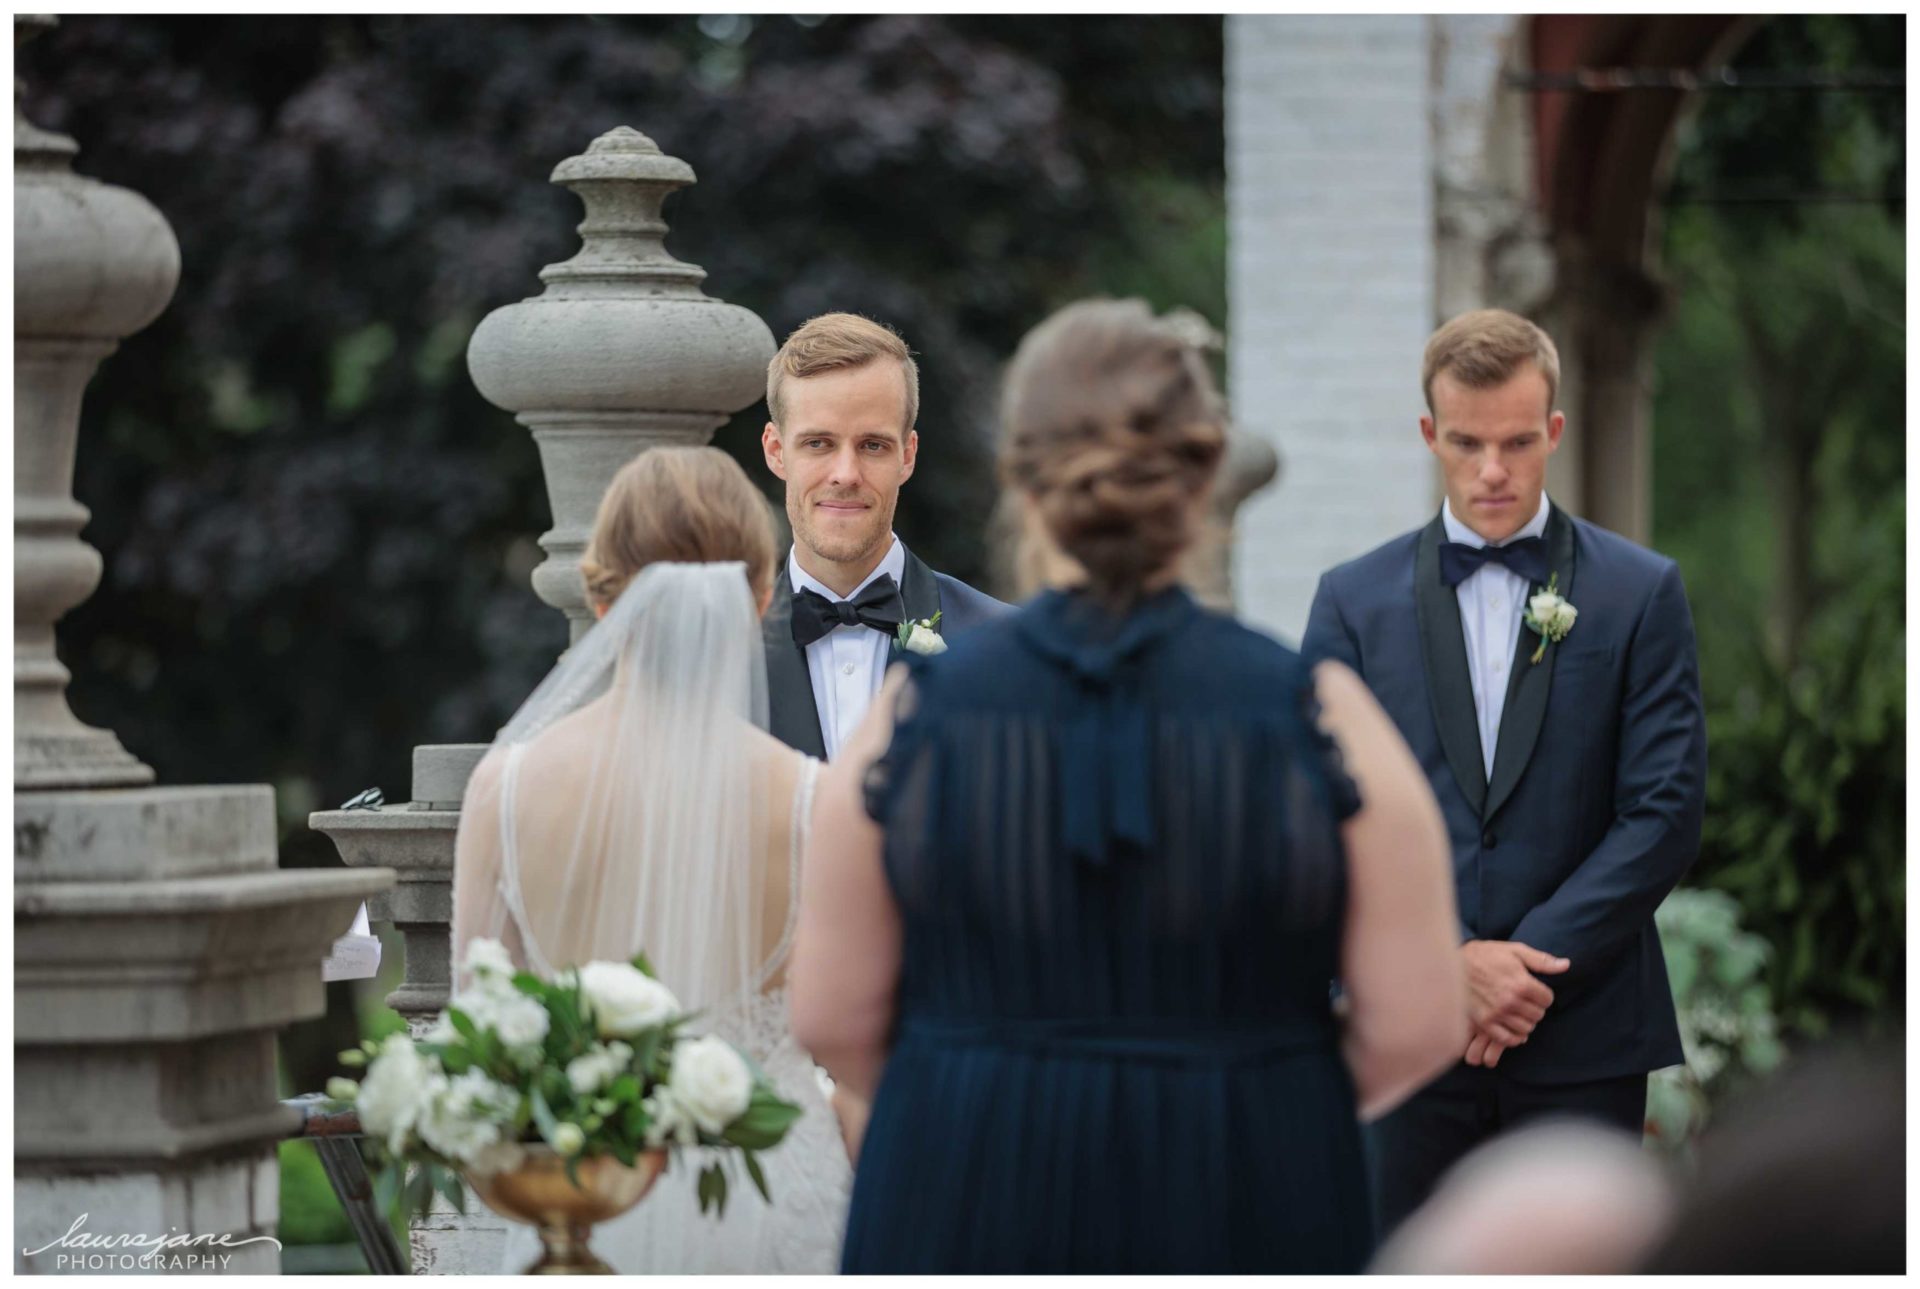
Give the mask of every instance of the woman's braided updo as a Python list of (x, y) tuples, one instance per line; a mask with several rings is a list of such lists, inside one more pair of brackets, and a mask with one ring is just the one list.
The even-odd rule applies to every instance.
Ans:
[(1117, 608), (1137, 599), (1146, 583), (1168, 569), (1193, 539), (1198, 500), (1210, 488), (1226, 442), (1224, 408), (1192, 337), (1169, 319), (1157, 319), (1140, 300), (1096, 299), (1069, 304), (1032, 330), (1020, 344), (1007, 374), (1003, 408), (1002, 479), (1030, 496), (1052, 539), (1086, 570), (1091, 593)]

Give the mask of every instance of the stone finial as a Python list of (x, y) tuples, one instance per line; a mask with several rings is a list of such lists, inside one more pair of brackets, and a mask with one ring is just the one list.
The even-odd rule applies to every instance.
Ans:
[[(65, 695), (70, 675), (56, 657), (54, 625), (97, 588), (103, 567), (98, 552), (78, 538), (90, 512), (71, 497), (79, 416), (84, 388), (100, 361), (126, 336), (149, 324), (169, 302), (181, 271), (178, 246), (167, 220), (143, 196), (71, 172), (74, 141), (32, 125), (21, 115), (16, 84), (15, 246), (15, 786), (24, 789), (131, 786), (152, 782), (153, 772), (126, 752), (111, 732), (85, 726), (72, 714)], [(48, 18), (16, 18), (16, 46), (53, 23)]]
[(539, 295), (494, 311), (477, 328), (468, 347), (469, 370), (480, 393), (531, 429), (540, 452), (555, 526), (539, 540), (549, 556), (532, 575), (536, 593), (567, 616), (574, 640), (592, 623), (577, 565), (611, 475), (641, 450), (662, 444), (703, 444), (731, 414), (759, 400), (775, 346), (768, 327), (751, 311), (710, 298), (700, 289), (705, 273), (667, 252), (662, 207), (669, 194), (696, 181), (688, 163), (666, 154), (647, 136), (624, 125), (598, 137), (584, 153), (564, 160), (553, 170), (551, 181), (576, 193), (586, 208), (579, 253), (540, 272), (546, 289)]
[(571, 260), (546, 267), (539, 275), (556, 296), (587, 294), (594, 285), (652, 284), (663, 294), (699, 299), (704, 270), (674, 258), (663, 246), (668, 227), (660, 212), (668, 195), (697, 181), (690, 164), (664, 154), (651, 138), (630, 127), (620, 126), (598, 137), (584, 153), (557, 164), (550, 182), (567, 188), (581, 198), (588, 216), (578, 227), (584, 246)]
[[(25, 85), (24, 77), (15, 74), (15, 133), (16, 167), (24, 165), (61, 165), (78, 151), (78, 144), (68, 136), (41, 129), (26, 118), (22, 104)], [(15, 15), (16, 69), (20, 64), (20, 50), (30, 40), (57, 25), (57, 19), (51, 15)]]
[(1226, 451), (1217, 474), (1207, 516), (1184, 562), (1184, 576), (1199, 600), (1219, 612), (1232, 613), (1236, 604), (1232, 576), (1232, 554), (1238, 510), (1249, 497), (1273, 483), (1280, 473), (1281, 462), (1278, 452), (1266, 438), (1229, 427)]

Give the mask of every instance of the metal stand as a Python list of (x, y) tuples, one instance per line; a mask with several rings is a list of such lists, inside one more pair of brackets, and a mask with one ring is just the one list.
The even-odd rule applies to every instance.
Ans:
[(407, 1275), (407, 1262), (387, 1221), (374, 1202), (373, 1188), (357, 1142), (364, 1135), (355, 1110), (326, 1111), (327, 1098), (320, 1094), (308, 1094), (282, 1103), (301, 1113), (301, 1128), (292, 1138), (312, 1141), (334, 1192), (352, 1228), (371, 1275)]

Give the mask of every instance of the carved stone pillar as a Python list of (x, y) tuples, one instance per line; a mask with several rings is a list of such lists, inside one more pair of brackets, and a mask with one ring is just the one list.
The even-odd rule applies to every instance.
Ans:
[(569, 618), (571, 640), (577, 641), (593, 622), (577, 567), (610, 475), (648, 446), (705, 443), (730, 415), (764, 396), (765, 373), (776, 347), (766, 324), (751, 311), (707, 297), (699, 287), (705, 271), (675, 259), (664, 247), (663, 203), (671, 192), (695, 182), (692, 167), (624, 125), (596, 138), (584, 154), (560, 162), (551, 181), (576, 193), (586, 207), (581, 249), (571, 260), (541, 270), (542, 294), (493, 311), (476, 329), (467, 353), (472, 377), (483, 397), (509, 411), (532, 432), (540, 452), (555, 526), (539, 540), (548, 557), (532, 574), (536, 593)]
[(1241, 505), (1255, 493), (1273, 484), (1281, 472), (1281, 460), (1278, 451), (1269, 440), (1230, 429), (1225, 455), (1219, 467), (1208, 516), (1194, 544), (1183, 560), (1184, 580), (1202, 604), (1221, 612), (1232, 612), (1236, 606), (1231, 571), (1236, 518)]
[(347, 866), (394, 869), (398, 884), (369, 905), (370, 920), (391, 922), (405, 939), (405, 969), (400, 986), (385, 1000), (418, 1035), (448, 1002), (453, 975), (450, 934), (454, 845), (465, 784), (488, 745), (473, 745), (422, 745), (413, 750), (412, 801), (375, 810), (337, 810), (316, 812), (309, 816), (309, 827), (330, 837)]
[[(298, 1120), (278, 1103), (275, 1035), (281, 1027), (324, 1011), (320, 963), (362, 900), (391, 884), (391, 873), (277, 869), (274, 799), (267, 786), (149, 787), (155, 776), (108, 732), (79, 723), (64, 698), (68, 675), (55, 656), (55, 623), (99, 585), (102, 559), (77, 536), (89, 513), (71, 497), (82, 393), (98, 362), (165, 308), (179, 275), (179, 248), (163, 215), (137, 194), (72, 173), (74, 141), (37, 128), (22, 117), (15, 88), (15, 799), (14, 1097), (16, 1270), (56, 1273), (127, 1270), (277, 1272), (277, 1142)], [(127, 1242), (184, 1235), (228, 1240), (230, 1248), (175, 1248), (144, 1264)], [(17, 44), (53, 20), (15, 18)], [(75, 1247), (74, 1226), (103, 1245)]]
[[(414, 748), (412, 802), (373, 810), (315, 812), (308, 826), (329, 836), (349, 867), (379, 866), (397, 871), (398, 884), (370, 903), (370, 919), (391, 922), (406, 942), (402, 983), (385, 1001), (406, 1020), (409, 1031), (419, 1037), (449, 1000), (454, 966), (450, 939), (455, 841), (465, 784), (487, 745), (428, 745)], [(464, 1215), (436, 1196), (431, 1211), (413, 1223), (410, 1233), (410, 1262), (414, 1274), (495, 1274), (502, 1270), (507, 1224), (469, 1193)]]
[[(35, 127), (22, 113), (16, 81), (15, 124), (15, 638), (15, 783), (22, 788), (135, 786), (153, 782), (153, 771), (126, 752), (112, 732), (85, 726), (71, 713), (65, 694), (70, 675), (54, 653), (55, 623), (97, 589), (103, 566), (97, 550), (78, 539), (90, 513), (71, 496), (82, 391), (101, 360), (116, 349), (121, 338), (146, 326), (166, 307), (180, 274), (179, 249), (167, 220), (144, 198), (132, 191), (75, 176), (69, 165), (79, 146), (70, 138)], [(15, 19), (16, 49), (54, 19), (27, 15)]]

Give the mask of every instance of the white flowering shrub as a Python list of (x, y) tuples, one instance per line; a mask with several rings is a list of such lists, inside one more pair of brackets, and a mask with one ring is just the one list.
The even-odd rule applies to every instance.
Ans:
[(1732, 1086), (1775, 1068), (1783, 1058), (1771, 997), (1764, 975), (1770, 949), (1766, 941), (1739, 927), (1740, 905), (1721, 891), (1683, 888), (1673, 891), (1655, 914), (1676, 1005), (1686, 1064), (1655, 1072), (1648, 1083), (1648, 1133), (1660, 1147), (1682, 1151), (1705, 1124), (1715, 1101)]

